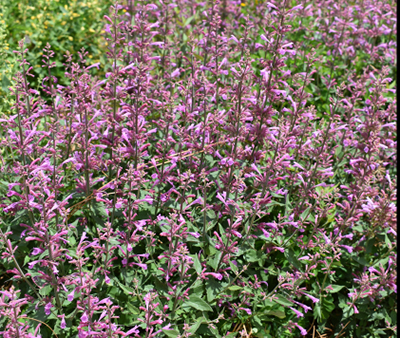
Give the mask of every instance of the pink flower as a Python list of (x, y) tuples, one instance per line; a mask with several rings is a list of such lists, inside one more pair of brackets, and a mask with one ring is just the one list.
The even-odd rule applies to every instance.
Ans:
[(179, 68), (175, 70), (171, 73), (171, 78), (172, 78), (176, 77), (180, 75), (180, 72)]
[(302, 327), (296, 323), (295, 324), (299, 329), (301, 333), (301, 335), (305, 336), (306, 334), (307, 336), (307, 330), (306, 330)]
[(243, 310), (249, 315), (253, 314), (252, 313), (252, 311), (250, 309), (246, 308), (238, 308), (238, 310)]
[(304, 316), (301, 312), (297, 310), (292, 307), (289, 308), (296, 313), (298, 319), (299, 318)]
[(305, 311), (306, 314), (307, 312), (312, 310), (313, 309), (308, 306), (299, 302), (295, 301), (294, 301), (295, 303), (302, 307)]
[(350, 253), (354, 252), (353, 251), (353, 248), (351, 246), (343, 245), (339, 245), (344, 248)]
[(202, 274), (205, 276), (210, 275), (219, 280), (222, 280), (223, 276), (223, 275), (219, 273), (215, 273), (210, 272)]
[(308, 294), (303, 292), (303, 295), (307, 296), (309, 298), (314, 302), (312, 303), (318, 303), (319, 301), (319, 299), (312, 296)]
[(87, 323), (88, 321), (88, 317), (86, 312), (85, 311), (81, 317), (82, 322)]
[(74, 298), (75, 288), (69, 295), (68, 293), (67, 300), (71, 302)]
[(131, 334), (134, 334), (135, 336), (139, 334), (138, 325), (135, 326), (131, 329), (125, 333), (125, 336), (127, 336)]
[(56, 316), (59, 318), (61, 318), (60, 328), (63, 329), (67, 328), (66, 327), (65, 315), (63, 314), (61, 315)]
[(196, 238), (199, 238), (201, 235), (199, 233), (195, 232), (189, 232), (187, 233)]
[(132, 263), (140, 267), (145, 270), (147, 270), (147, 265), (146, 264), (138, 263)]
[(50, 309), (53, 307), (54, 307), (50, 302), (46, 304), (44, 308), (45, 309), (45, 313), (46, 315), (50, 315), (51, 311)]

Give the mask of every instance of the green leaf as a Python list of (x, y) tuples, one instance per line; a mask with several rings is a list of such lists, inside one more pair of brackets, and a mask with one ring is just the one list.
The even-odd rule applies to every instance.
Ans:
[(237, 291), (242, 289), (242, 287), (237, 285), (233, 285), (229, 287), (228, 286), (228, 290), (233, 291)]
[(127, 308), (129, 312), (135, 315), (138, 315), (140, 312), (140, 310), (136, 307), (130, 303), (127, 303)]
[(194, 18), (195, 16), (194, 15), (192, 16), (187, 19), (183, 25), (183, 27), (185, 27), (190, 24), (190, 23)]
[(379, 268), (380, 265), (385, 266), (387, 264), (390, 257), (386, 257), (386, 258), (381, 259), (377, 261), (377, 262), (373, 264), (373, 267)]
[(99, 202), (92, 204), (94, 211), (95, 215), (100, 215), (98, 216), (106, 217), (106, 219), (108, 215), (105, 208), (103, 204)]
[(204, 292), (204, 288), (203, 281), (201, 280), (196, 280), (194, 284), (193, 284), (191, 288), (193, 292), (193, 294), (195, 294), (201, 297), (202, 296)]
[(228, 338), (232, 338), (236, 337), (237, 333), (238, 332), (232, 332), (230, 333), (226, 336), (224, 337)]
[(23, 266), (25, 266), (30, 260), (30, 256), (28, 255), (27, 254), (24, 258), (24, 261)]
[(43, 287), (39, 290), (39, 292), (42, 296), (46, 296), (50, 294), (53, 289), (54, 288), (50, 285), (47, 285)]
[(195, 255), (194, 258), (194, 266), (197, 273), (198, 274), (200, 275), (202, 271), (202, 266), (197, 255)]
[(284, 296), (280, 295), (275, 296), (279, 299), (274, 299), (275, 302), (284, 306), (293, 306), (293, 303), (288, 300), (284, 297)]
[(188, 331), (189, 332), (193, 334), (194, 334), (203, 322), (206, 322), (204, 318), (203, 317), (199, 317), (196, 322), (192, 325)]
[(213, 311), (213, 310), (209, 304), (197, 295), (191, 295), (188, 301), (184, 302), (184, 305), (187, 305), (192, 307), (198, 310), (205, 311)]
[(344, 285), (329, 285), (331, 286), (333, 290), (327, 289), (326, 290), (331, 293), (335, 293), (340, 291), (343, 287), (344, 289)]
[(324, 318), (328, 318), (330, 314), (335, 308), (336, 307), (334, 303), (333, 302), (333, 297), (332, 300), (331, 300), (327, 298), (324, 298), (320, 301), (322, 301), (322, 308), (326, 313), (326, 317)]
[(212, 333), (214, 336), (214, 337), (218, 338), (221, 337), (217, 329), (212, 327), (209, 327), (209, 329)]
[(8, 88), (11, 84), (11, 83), (8, 78), (4, 75), (3, 74), (2, 81), (2, 88), (4, 92), (8, 92)]
[[(108, 289), (107, 293), (112, 296), (116, 298), (118, 298), (116, 297), (120, 294), (120, 290), (119, 288), (115, 286), (112, 286), (108, 288)], [(113, 279), (112, 279), (110, 284), (109, 285), (109, 286), (113, 284)]]
[(314, 317), (319, 320), (322, 319), (322, 314), (321, 307), (319, 303), (319, 302), (315, 304), (314, 311)]
[(49, 254), (49, 252), (47, 248), (39, 257), (38, 259), (42, 259), (48, 256)]
[(274, 276), (279, 274), (279, 270), (278, 272), (277, 269), (274, 264), (271, 264), (268, 268), (267, 266), (268, 273), (269, 275), (273, 275)]
[(300, 262), (297, 258), (292, 249), (288, 249), (290, 250), (285, 250), (285, 255), (289, 262), (296, 268), (301, 271), (303, 270)]
[(309, 216), (308, 217), (307, 215), (309, 215), (310, 210), (311, 207), (308, 207), (300, 216), (299, 218), (304, 221), (305, 220), (303, 219), (307, 216), (307, 217), (307, 220)]
[(179, 336), (180, 334), (180, 332), (174, 329), (170, 330), (162, 329), (163, 332), (169, 337), (175, 338)]
[(211, 267), (215, 270), (217, 270), (218, 264), (220, 260), (220, 258), (222, 254), (222, 253), (223, 252), (219, 251), (215, 254), (214, 258), (209, 260), (209, 262), (208, 262)]
[(206, 283), (207, 297), (207, 301), (210, 303), (215, 299), (218, 293), (222, 291), (223, 287), (222, 287), (221, 283), (211, 279), (208, 279)]
[(373, 312), (370, 316), (370, 319), (369, 317), (368, 321), (372, 321), (385, 319), (385, 315), (382, 313), (377, 312)]
[(369, 265), (368, 264), (368, 262), (364, 257), (360, 257), (355, 254), (353, 254), (352, 257), (356, 262), (363, 266)]
[[(263, 326), (261, 319), (256, 315), (251, 319), (253, 319), (255, 323), (261, 327)], [(253, 328), (253, 333), (258, 333), (254, 331), (254, 330)], [(257, 330), (256, 328), (255, 330)]]
[(258, 262), (259, 266), (262, 267), (264, 266), (265, 258), (266, 255), (262, 251), (258, 250), (251, 249), (246, 252), (245, 256), (248, 262)]
[(124, 294), (129, 295), (130, 295), (135, 291), (132, 288), (125, 286), (121, 283), (117, 280), (119, 279), (115, 279), (115, 280), (120, 287), (124, 293)]
[[(374, 247), (376, 243), (376, 242), (375, 238), (369, 238), (364, 245), (367, 254), (371, 253), (374, 248)], [(362, 230), (359, 232), (363, 232), (365, 230)]]
[[(314, 316), (319, 320), (324, 320), (328, 319), (331, 315), (335, 308), (335, 304), (333, 302), (333, 297), (331, 296), (326, 297), (328, 298), (322, 298), (320, 302), (316, 303), (314, 309)], [(342, 308), (344, 307), (338, 306)]]
[(237, 271), (238, 271), (238, 269), (236, 265), (231, 261), (229, 261), (230, 266), (233, 272), (234, 270), (234, 272)]
[[(153, 275), (153, 278), (156, 290), (160, 291), (158, 292), (164, 291), (162, 292), (168, 293), (169, 290), (167, 284), (161, 281), (158, 277)], [(146, 262), (149, 263), (149, 261)]]
[(200, 55), (196, 53), (193, 53), (193, 54), (196, 58), (197, 59), (203, 61), (204, 60), (203, 56)]
[(390, 249), (392, 246), (392, 242), (389, 238), (387, 234), (385, 234), (385, 243)]
[(181, 21), (177, 20), (176, 19), (176, 23), (181, 27), (184, 27), (184, 25)]
[(277, 310), (273, 310), (271, 311), (267, 311), (263, 313), (266, 315), (271, 316), (275, 316), (281, 319), (282, 319), (286, 317), (286, 315), (284, 311)]

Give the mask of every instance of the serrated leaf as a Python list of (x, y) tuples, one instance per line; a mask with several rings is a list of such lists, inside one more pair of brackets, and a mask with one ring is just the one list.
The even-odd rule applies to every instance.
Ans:
[(39, 292), (42, 296), (46, 296), (50, 294), (53, 289), (54, 288), (50, 285), (47, 285), (43, 287), (39, 290)]
[(222, 253), (221, 251), (218, 251), (213, 258), (208, 261), (210, 262), (208, 262), (211, 267), (215, 270), (217, 270), (217, 269)]
[(95, 214), (103, 217), (107, 217), (108, 215), (104, 206), (105, 205), (101, 205), (103, 204), (99, 202), (97, 203), (93, 203), (93, 207)]
[(293, 303), (288, 300), (284, 297), (284, 296), (280, 295), (275, 296), (279, 299), (274, 299), (275, 302), (284, 306), (293, 306)]
[(210, 305), (204, 300), (198, 296), (196, 295), (191, 295), (188, 301), (184, 302), (184, 305), (190, 306), (194, 308), (195, 309), (203, 311), (213, 311)]
[(209, 327), (209, 330), (213, 333), (214, 337), (218, 337), (217, 338), (221, 337), (217, 329), (212, 327)]
[(316, 319), (320, 319), (322, 318), (322, 314), (321, 307), (319, 303), (316, 303), (314, 309), (314, 316)]
[(229, 261), (229, 263), (230, 267), (233, 272), (238, 271), (238, 269), (236, 265), (231, 261)]
[(260, 266), (262, 266), (264, 262), (265, 254), (262, 252), (258, 250), (251, 249), (247, 251), (245, 256), (248, 262), (259, 262)]
[(222, 287), (221, 283), (211, 279), (208, 279), (206, 283), (207, 297), (207, 301), (210, 303), (215, 299), (218, 293), (222, 291)]
[(202, 266), (197, 255), (195, 255), (193, 260), (194, 262), (194, 266), (197, 273), (197, 274), (201, 274), (202, 270)]
[(330, 297), (332, 298), (330, 301), (328, 298), (324, 298), (321, 300), (322, 304), (322, 308), (326, 313), (326, 318), (328, 318), (330, 313), (335, 309), (335, 304), (333, 303), (333, 299), (331, 295)]
[(179, 336), (180, 334), (180, 332), (174, 329), (169, 330), (163, 329), (161, 330), (169, 337), (175, 338)]
[(205, 322), (206, 322), (204, 318), (203, 317), (199, 317), (195, 323), (191, 326), (188, 332), (192, 333), (193, 335), (204, 321)]

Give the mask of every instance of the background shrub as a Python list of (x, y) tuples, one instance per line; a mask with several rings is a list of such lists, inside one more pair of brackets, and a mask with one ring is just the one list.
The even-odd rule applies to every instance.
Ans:
[[(18, 49), (18, 42), (24, 38), (25, 46), (28, 50), (26, 57), (27, 61), (34, 66), (33, 73), (36, 77), (31, 79), (32, 87), (40, 90), (40, 84), (46, 72), (37, 61), (41, 59), (45, 45), (49, 42), (57, 56), (54, 74), (62, 82), (64, 78), (63, 57), (66, 51), (76, 54), (84, 45), (88, 53), (88, 59), (94, 62), (105, 61), (105, 54), (106, 50), (102, 36), (103, 18), (112, 2), (105, 0), (74, 0), (70, 1), (62, 0), (39, 0), (35, 1), (25, 0), (21, 1), (7, 0), (2, 0), (0, 11), (0, 35), (2, 58), (3, 62), (0, 64), (1, 96), (7, 95), (9, 87), (16, 70), (15, 65), (15, 58), (12, 51)], [(5, 110), (5, 97), (0, 98), (0, 112)]]

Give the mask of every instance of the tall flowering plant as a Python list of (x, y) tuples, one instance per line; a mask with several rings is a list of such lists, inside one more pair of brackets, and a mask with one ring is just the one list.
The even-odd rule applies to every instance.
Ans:
[[(14, 286), (1, 289), (0, 330), (11, 337), (44, 337), (54, 334), (60, 337), (292, 337), (312, 335), (389, 337), (396, 334), (396, 136), (395, 8), (391, 2), (363, 2), (319, 0), (311, 3), (286, 1), (257, 2), (171, 0), (154, 2), (130, 1), (113, 5), (105, 19), (104, 40), (108, 48), (106, 64), (89, 64), (86, 49), (64, 55), (65, 76), (62, 82), (53, 73), (57, 56), (48, 43), (43, 50), (42, 68), (46, 73), (39, 92), (30, 86), (33, 66), (26, 61), (27, 50), (23, 40), (15, 53), (20, 67), (9, 90), (14, 102), (11, 115), (1, 117), (0, 206), (1, 275), (9, 279)], [(95, 68), (102, 70), (104, 78), (95, 77)]]

